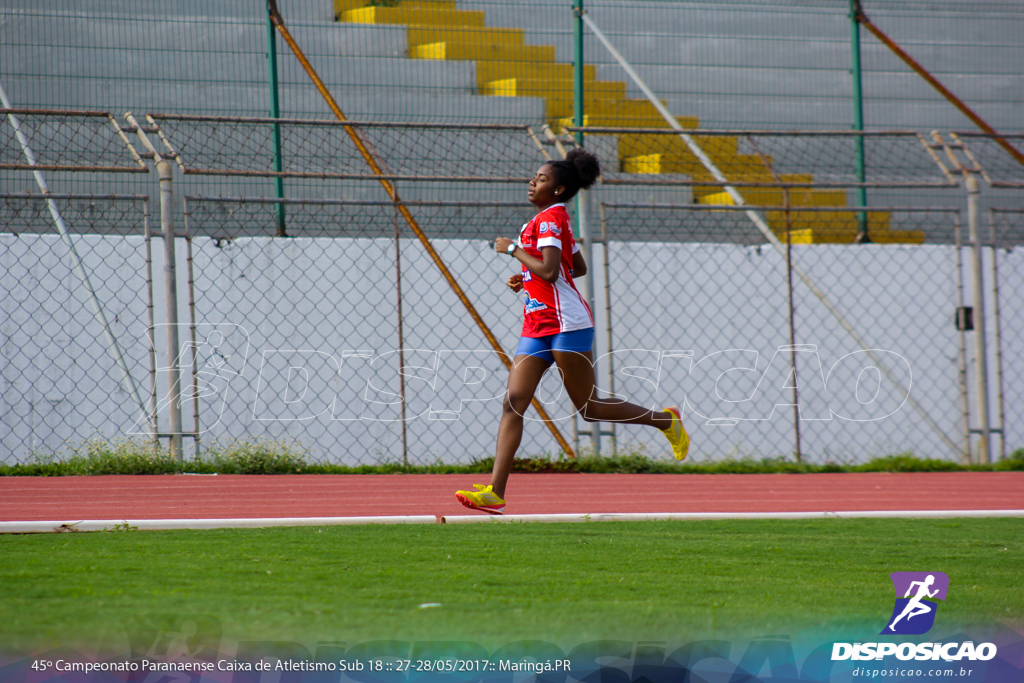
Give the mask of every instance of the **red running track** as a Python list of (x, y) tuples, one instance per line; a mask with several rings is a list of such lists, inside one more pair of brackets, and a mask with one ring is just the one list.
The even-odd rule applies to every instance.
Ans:
[[(488, 480), (486, 475), (270, 475), (158, 475), (154, 476), (0, 477), (0, 521), (43, 521), (380, 516), (473, 514), (454, 499), (454, 492)], [(599, 474), (512, 474), (508, 491), (507, 514), (559, 514), (717, 512), (800, 512), (954, 510), (1004, 510), (1024, 508), (1024, 472), (965, 472), (957, 473), (884, 473), (721, 475)]]

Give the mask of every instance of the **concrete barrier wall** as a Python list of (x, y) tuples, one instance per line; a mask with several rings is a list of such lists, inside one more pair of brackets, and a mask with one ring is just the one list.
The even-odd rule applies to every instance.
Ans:
[[(491, 455), (506, 373), (488, 344), (414, 240), (402, 240), (403, 342), (397, 336), (393, 240), (243, 238), (231, 242), (197, 239), (195, 255), (202, 431), (206, 443), (261, 437), (302, 444), (315, 460), (351, 464), (402, 460), (397, 348), (407, 348), (406, 422), (409, 462), (463, 462)], [(653, 407), (687, 400), (694, 457), (772, 456), (792, 453), (792, 414), (787, 387), (789, 343), (782, 260), (771, 250), (755, 246), (612, 242), (612, 321), (618, 394)], [(53, 453), (95, 437), (108, 440), (146, 431), (76, 279), (71, 275), (57, 235), (3, 235), (5, 265), (2, 331), (2, 462), (24, 461), (32, 452)], [(795, 257), (865, 340), (883, 352), (885, 363), (944, 434), (958, 445), (963, 441), (957, 343), (951, 317), (955, 306), (955, 253), (950, 246), (874, 246), (855, 249), (826, 245), (800, 247)], [(921, 456), (951, 459), (956, 454), (872, 364), (817, 299), (798, 283), (795, 290), (802, 404), (808, 419), (801, 420), (804, 453), (813, 461), (853, 461), (910, 450)], [(148, 400), (149, 382), (141, 238), (88, 236), (78, 242), (137, 383)], [(515, 349), (521, 317), (521, 299), (502, 287), (513, 266), (492, 254), (482, 240), (438, 240), (434, 243), (508, 353)], [(656, 456), (667, 452), (660, 435), (642, 427), (618, 426), (620, 447), (639, 447)], [(571, 435), (570, 408), (555, 376), (542, 383), (541, 393), (566, 435)], [(529, 422), (522, 452), (529, 455), (556, 452), (556, 444), (540, 423)], [(1021, 377), (1024, 350), (1012, 332), (1002, 348), (1007, 377)], [(1020, 250), (1000, 254), (1001, 281), (1024, 280)], [(114, 252), (134, 274), (126, 279), (103, 275)], [(606, 312), (597, 306), (597, 353), (607, 354)], [(431, 419), (429, 411), (458, 404), (466, 398), (457, 419)], [(1024, 430), (1011, 418), (1006, 436), (1011, 449), (1024, 444)], [(1024, 410), (1019, 393), (1010, 391), (1006, 411), (1010, 417)], [(604, 292), (603, 253), (596, 249), (596, 291)], [(157, 328), (158, 366), (166, 367), (162, 328)], [(32, 276), (13, 281), (16, 263), (29, 263)], [(438, 353), (447, 350), (477, 350), (461, 360)], [(599, 383), (607, 389), (607, 359), (598, 362)], [(158, 372), (158, 400), (166, 397), (166, 372)], [(192, 401), (184, 401), (185, 427), (192, 425)], [(179, 296), (183, 311), (187, 295), (182, 266)], [(158, 285), (155, 302), (159, 325), (164, 302)], [(1020, 320), (1003, 319), (1003, 331), (1019, 328)], [(178, 243), (179, 266), (185, 263), (184, 244)], [(995, 364), (990, 358), (994, 405)], [(663, 351), (691, 351), (689, 358)]]

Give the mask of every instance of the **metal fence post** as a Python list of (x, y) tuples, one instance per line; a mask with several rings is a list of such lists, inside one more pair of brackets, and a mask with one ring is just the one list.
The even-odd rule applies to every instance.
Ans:
[[(583, 36), (583, 0), (573, 0), (573, 44), (574, 48), (573, 69), (573, 84), (574, 92), (573, 119), (574, 127), (579, 128), (584, 125), (584, 66), (583, 57), (584, 53)], [(577, 130), (575, 136), (577, 144), (582, 147), (584, 135), (582, 131)]]
[(963, 423), (964, 445), (963, 458), (966, 463), (971, 463), (970, 422), (970, 414), (968, 390), (966, 341), (967, 323), (964, 305), (964, 293), (962, 253), (962, 226), (958, 215), (955, 225), (956, 282), (957, 296), (957, 327), (959, 339), (958, 352), (959, 380), (963, 413)]
[[(269, 10), (267, 20), (267, 48), (268, 70), (270, 102), (270, 116), (275, 119), (280, 117), (276, 40), (276, 34)], [(283, 169), (282, 149), (280, 124), (274, 124), (273, 129), (274, 157), (273, 163), (275, 172), (280, 174)], [(284, 203), (278, 202), (276, 209), (276, 236), (287, 236)], [(284, 189), (283, 178), (279, 176), (274, 178), (275, 196), (279, 199), (284, 198)]]
[(180, 348), (178, 330), (178, 309), (176, 275), (175, 242), (173, 211), (172, 164), (165, 159), (159, 159), (156, 164), (159, 177), (161, 225), (164, 241), (164, 261), (165, 305), (167, 329), (166, 344), (168, 379), (168, 397), (170, 452), (176, 461), (182, 461), (182, 436), (180, 370), (179, 363)]
[(999, 460), (1006, 458), (1006, 434), (1003, 369), (1001, 323), (998, 263), (997, 234), (994, 211), (990, 209), (989, 216), (992, 264), (991, 265), (994, 333), (994, 347), (996, 366), (997, 400), (998, 419), (1000, 440)]
[(990, 427), (988, 397), (987, 353), (982, 265), (982, 247), (979, 226), (979, 202), (980, 188), (975, 172), (966, 172), (966, 182), (968, 196), (968, 208), (969, 238), (971, 242), (971, 260), (973, 295), (976, 366), (976, 386), (978, 409), (978, 416), (980, 427), (977, 431), (981, 437), (979, 445), (979, 459), (981, 463), (991, 463)]
[[(859, 22), (857, 16), (857, 5), (856, 0), (850, 0), (850, 8), (849, 15), (851, 26), (851, 71), (852, 77), (854, 114), (853, 129), (858, 132), (863, 132), (864, 128), (863, 119), (863, 104)], [(864, 140), (862, 136), (858, 136), (855, 140), (855, 170), (857, 183), (865, 184), (865, 163)], [(863, 211), (857, 213), (858, 231), (856, 242), (861, 243), (870, 241), (868, 233), (867, 216)], [(867, 197), (866, 188), (862, 185), (856, 189), (857, 205), (864, 208), (867, 204)]]
[[(573, 124), (576, 129), (575, 138), (578, 147), (584, 148), (584, 133), (580, 129), (584, 124), (584, 77), (583, 0), (573, 0), (573, 42), (574, 48), (573, 71)], [(593, 243), (589, 221), (589, 192), (581, 190), (576, 199), (576, 212), (583, 255), (587, 265), (587, 272), (583, 279), (583, 294), (593, 312), (595, 308), (593, 267)], [(590, 424), (594, 454), (599, 455), (601, 448), (601, 428), (599, 423), (595, 422)]]

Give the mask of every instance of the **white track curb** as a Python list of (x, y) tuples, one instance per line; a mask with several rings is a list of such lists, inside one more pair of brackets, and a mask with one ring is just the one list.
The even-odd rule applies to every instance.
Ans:
[(620, 521), (681, 520), (779, 519), (784, 520), (829, 518), (833, 519), (854, 518), (930, 518), (983, 517), (1024, 517), (1024, 510), (938, 510), (922, 511), (911, 510), (907, 511), (831, 511), (809, 512), (719, 512), (667, 513), (623, 513), (500, 515), (444, 516), (439, 519), (442, 524), (452, 524), (494, 522), (595, 522)]
[(721, 520), (772, 519), (785, 520), (808, 519), (897, 518), (939, 519), (944, 518), (1024, 517), (1024, 509), (1010, 510), (936, 510), (781, 512), (610, 513), (573, 514), (489, 515), (485, 514), (436, 517), (432, 515), (404, 516), (262, 518), (111, 520), (45, 521), (16, 521), (0, 522), (0, 533), (35, 533), (113, 530), (126, 527), (142, 530), (207, 529), (386, 524), (445, 524), (530, 522), (537, 523), (562, 523), (671, 520)]

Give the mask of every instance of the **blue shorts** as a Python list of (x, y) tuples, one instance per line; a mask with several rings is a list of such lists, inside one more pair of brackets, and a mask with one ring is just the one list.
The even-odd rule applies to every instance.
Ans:
[(553, 351), (570, 351), (584, 353), (592, 351), (594, 336), (594, 327), (579, 330), (559, 333), (547, 336), (534, 338), (521, 336), (515, 355), (531, 355), (550, 362), (554, 361)]

